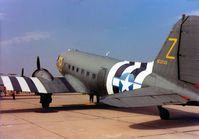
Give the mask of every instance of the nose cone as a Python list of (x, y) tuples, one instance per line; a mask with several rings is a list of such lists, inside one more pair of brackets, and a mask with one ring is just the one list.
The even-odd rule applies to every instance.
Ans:
[(64, 73), (67, 72), (65, 68), (64, 67), (64, 63), (68, 62), (65, 60), (68, 60), (67, 56), (68, 57), (72, 56), (70, 55), (74, 53), (73, 52), (71, 49), (68, 49), (68, 50), (60, 54), (57, 59), (57, 65), (58, 69), (62, 75), (66, 74)]

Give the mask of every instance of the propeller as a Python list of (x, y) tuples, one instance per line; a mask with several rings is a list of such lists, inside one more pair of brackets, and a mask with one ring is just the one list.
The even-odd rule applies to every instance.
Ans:
[(40, 70), (41, 69), (40, 66), (40, 59), (38, 55), (37, 58), (37, 69)]
[(45, 68), (41, 68), (40, 63), (40, 58), (41, 57), (37, 56), (37, 69), (32, 73), (32, 77), (41, 77), (45, 79), (50, 80), (50, 81), (54, 79), (54, 78), (50, 72), (46, 69)]
[(24, 77), (24, 68), (22, 68), (21, 75), (21, 77)]

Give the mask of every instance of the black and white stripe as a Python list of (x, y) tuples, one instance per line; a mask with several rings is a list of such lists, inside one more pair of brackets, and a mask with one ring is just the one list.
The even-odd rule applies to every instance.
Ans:
[(28, 85), (32, 93), (33, 92), (38, 92), (38, 89), (37, 88), (31, 79), (27, 77), (24, 77), (24, 78)]
[(136, 78), (138, 74), (145, 70), (146, 70), (147, 64), (148, 63), (141, 63), (140, 67), (132, 71), (131, 74), (135, 75), (134, 76), (134, 78)]
[(120, 77), (126, 68), (135, 64), (134, 62), (130, 62), (128, 63), (123, 65), (119, 68), (115, 74), (115, 77)]
[(16, 77), (9, 77), (11, 82), (13, 86), (13, 89), (20, 90), (22, 90), (20, 85)]
[(1, 76), (0, 80), (1, 79), (3, 84), (6, 88), (8, 90), (13, 91), (13, 90), (15, 91), (30, 92), (47, 93), (47, 91), (45, 87), (40, 80), (36, 77), (30, 77), (32, 78), (24, 77), (18, 77), (10, 76), (12, 77), (6, 76)]
[[(114, 78), (115, 77), (120, 77), (126, 68), (135, 64), (134, 62), (130, 62), (128, 63), (123, 65), (119, 68), (115, 74)], [(115, 93), (119, 93), (119, 88), (114, 86), (113, 87), (113, 92)]]
[[(147, 63), (133, 62), (121, 61), (123, 62), (116, 63), (110, 70), (108, 76), (106, 85), (108, 94), (119, 93), (119, 89), (116, 87), (112, 85), (114, 76), (115, 77), (119, 77), (118, 78), (122, 76), (122, 75), (126, 73), (130, 73), (134, 75), (135, 81), (136, 82), (142, 84), (143, 81), (145, 77), (151, 73), (152, 73), (153, 63), (154, 62)], [(135, 84), (133, 88), (136, 89), (140, 88), (141, 87)]]

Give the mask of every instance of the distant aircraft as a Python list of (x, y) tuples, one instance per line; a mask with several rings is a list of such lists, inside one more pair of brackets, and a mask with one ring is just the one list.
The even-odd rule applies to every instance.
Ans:
[(90, 95), (97, 95), (99, 103), (99, 97), (101, 97), (100, 101), (106, 104), (119, 107), (132, 107), (157, 106), (160, 114), (161, 119), (168, 119), (170, 118), (168, 110), (162, 107), (162, 105), (176, 104), (185, 105), (199, 105), (199, 16), (187, 16), (183, 15), (181, 19), (175, 24), (170, 33), (158, 55), (154, 61), (146, 63), (123, 61), (107, 57), (108, 56), (100, 56), (83, 52), (76, 50), (69, 50), (59, 55), (57, 62), (58, 69), (63, 76), (64, 77), (53, 77), (49, 71), (40, 67), (40, 61), (38, 56), (37, 61), (37, 69), (33, 72), (32, 77), (21, 77), (1, 76), (0, 84), (4, 84), (8, 90), (22, 91), (27, 92), (37, 92), (40, 96), (40, 102), (44, 108), (48, 107), (52, 100), (51, 95), (58, 92), (77, 92), (86, 93)]

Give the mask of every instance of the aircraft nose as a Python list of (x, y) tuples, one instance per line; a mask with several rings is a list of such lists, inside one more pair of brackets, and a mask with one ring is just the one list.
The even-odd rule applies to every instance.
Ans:
[(63, 59), (63, 57), (62, 56), (58, 56), (57, 62), (57, 66), (59, 71), (62, 72)]

